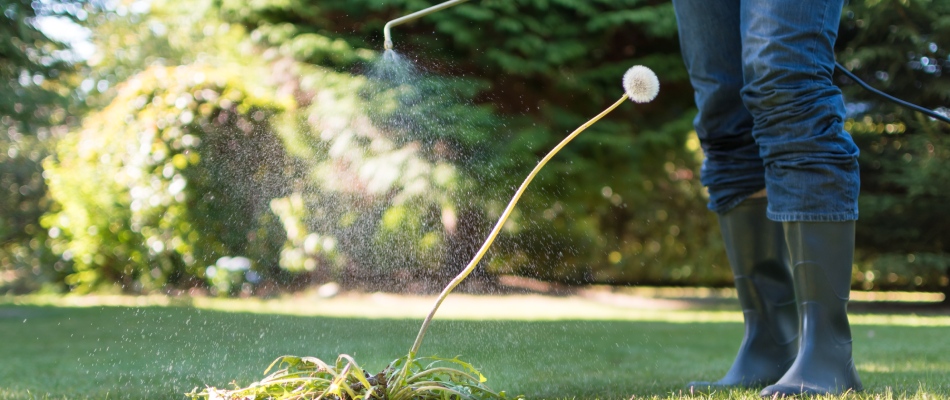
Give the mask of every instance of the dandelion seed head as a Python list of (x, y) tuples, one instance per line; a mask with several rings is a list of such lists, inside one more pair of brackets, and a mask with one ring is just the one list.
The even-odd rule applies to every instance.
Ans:
[(636, 65), (627, 70), (623, 77), (623, 86), (626, 93), (631, 100), (638, 103), (644, 103), (652, 101), (657, 95), (659, 90), (659, 82), (655, 73), (647, 67), (640, 65)]

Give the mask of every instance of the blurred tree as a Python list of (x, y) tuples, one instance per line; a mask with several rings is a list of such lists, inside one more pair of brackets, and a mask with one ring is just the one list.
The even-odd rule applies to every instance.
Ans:
[[(721, 284), (729, 279), (713, 223), (714, 218), (702, 209), (703, 195), (696, 178), (699, 157), (695, 141), (688, 136), (691, 100), (674, 39), (675, 23), (668, 3), (644, 1), (483, 1), (458, 6), (395, 29), (396, 47), (433, 72), (455, 78), (480, 76), (481, 90), (473, 99), (494, 108), (500, 117), (492, 144), (475, 149), (472, 163), (458, 162), (465, 181), (482, 183), (476, 192), (461, 190), (457, 205), (472, 203), (471, 221), (460, 226), (483, 226), (468, 233), (469, 239), (448, 246), (465, 249), (451, 258), (454, 269), (466, 260), (485, 233), (493, 210), (519, 178), (518, 174), (496, 174), (493, 170), (524, 170), (564, 133), (594, 113), (615, 94), (616, 76), (632, 63), (642, 63), (660, 71), (664, 89), (656, 104), (622, 111), (577, 140), (546, 171), (522, 205), (511, 231), (513, 240), (497, 245), (504, 255), (493, 262), (495, 270), (528, 273), (554, 279), (632, 283), (690, 283)], [(859, 280), (865, 287), (946, 288), (943, 230), (929, 222), (943, 218), (938, 205), (946, 195), (933, 183), (944, 177), (943, 135), (936, 133), (943, 127), (872, 98), (858, 88), (846, 87), (853, 120), (848, 125), (865, 152), (862, 161), (865, 186), (859, 235)], [(853, 2), (845, 10), (839, 47), (840, 57), (850, 68), (901, 97), (947, 112), (948, 82), (938, 79), (947, 64), (947, 0), (921, 0), (901, 2)], [(361, 1), (325, 1), (318, 6), (294, 1), (260, 1), (251, 6), (229, 0), (216, 0), (227, 19), (247, 25), (259, 42), (295, 59), (340, 70), (359, 70), (355, 48), (380, 48), (380, 27), (388, 20), (435, 3), (421, 0)], [(915, 139), (888, 137), (907, 133), (911, 125)]]
[[(416, 140), (425, 159), (447, 161), (459, 169), (459, 186), (450, 196), (453, 233), (443, 225), (442, 267), (449, 276), (460, 270), (477, 248), (515, 187), (534, 163), (562, 137), (621, 95), (620, 76), (632, 64), (643, 64), (659, 71), (664, 91), (654, 104), (636, 106), (628, 105), (581, 136), (548, 165), (524, 199), (489, 263), (495, 272), (513, 272), (566, 281), (681, 284), (696, 283), (726, 284), (730, 278), (696, 172), (700, 158), (696, 139), (690, 139), (691, 93), (679, 56), (672, 7), (665, 1), (498, 1), (486, 0), (461, 5), (397, 28), (394, 32), (396, 48), (432, 76), (471, 81), (475, 92), (447, 95), (426, 91), (436, 104), (421, 114), (403, 106), (401, 113), (410, 115), (458, 115), (438, 102), (456, 98), (490, 108), (492, 115), (480, 120), (455, 119), (482, 132), (466, 136), (440, 118), (405, 123), (415, 131), (383, 131), (404, 141)], [(430, 5), (435, 1), (405, 0), (328, 0), (316, 5), (305, 1), (263, 1), (252, 3), (216, 0), (225, 19), (247, 26), (257, 43), (287, 57), (321, 67), (358, 74), (369, 73), (361, 52), (381, 48), (381, 30), (386, 21)], [(419, 126), (445, 124), (438, 137), (427, 136)]]
[[(856, 279), (866, 289), (949, 290), (947, 272), (950, 265), (950, 230), (947, 229), (950, 213), (943, 205), (950, 201), (950, 188), (941, 183), (950, 180), (950, 126), (896, 106), (864, 91), (841, 76), (851, 114), (847, 127), (861, 147), (862, 191), (860, 201), (861, 219), (858, 227), (859, 269)], [(870, 84), (886, 92), (948, 115), (950, 109), (950, 27), (950, 0), (910, 0), (906, 1), (852, 1), (845, 9), (839, 42), (839, 61)]]
[(73, 66), (63, 57), (67, 50), (65, 45), (49, 38), (37, 28), (37, 15), (73, 18), (82, 14), (81, 7), (74, 2), (60, 1), (39, 3), (25, 0), (0, 0), (0, 94), (0, 178), (0, 292), (11, 290), (18, 292), (38, 289), (44, 284), (55, 284), (61, 281), (64, 265), (48, 250), (46, 231), (39, 226), (39, 218), (50, 206), (42, 174), (41, 161), (49, 152), (51, 141), (63, 130), (62, 125), (76, 122), (70, 114), (77, 111), (72, 95)]

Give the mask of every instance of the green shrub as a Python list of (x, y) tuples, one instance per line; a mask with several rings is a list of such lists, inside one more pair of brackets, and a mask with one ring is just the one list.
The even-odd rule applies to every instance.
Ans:
[(126, 291), (156, 290), (166, 285), (197, 286), (205, 279), (206, 269), (222, 257), (243, 256), (253, 261), (256, 272), (266, 274), (277, 270), (276, 255), (284, 240), (275, 216), (269, 210), (270, 199), (285, 194), (290, 164), (277, 137), (269, 130), (268, 120), (283, 107), (244, 82), (240, 73), (255, 73), (197, 66), (154, 67), (126, 81), (108, 107), (85, 118), (82, 128), (70, 133), (58, 146), (56, 156), (45, 164), (50, 191), (61, 209), (43, 218), (55, 242), (54, 249), (74, 265), (65, 282), (80, 292), (115, 283)]

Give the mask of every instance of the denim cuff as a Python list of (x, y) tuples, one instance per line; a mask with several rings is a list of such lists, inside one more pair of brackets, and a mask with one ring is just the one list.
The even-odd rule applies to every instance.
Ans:
[(778, 222), (835, 222), (854, 221), (858, 220), (858, 211), (850, 212), (824, 213), (820, 214), (812, 213), (778, 213), (770, 211), (767, 211), (767, 217), (771, 220)]

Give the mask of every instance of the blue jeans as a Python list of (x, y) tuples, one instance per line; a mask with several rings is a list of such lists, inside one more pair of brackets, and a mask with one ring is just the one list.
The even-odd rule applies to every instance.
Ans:
[(700, 179), (710, 194), (709, 209), (720, 214), (728, 211), (752, 194), (765, 188), (769, 198), (768, 217), (776, 221), (850, 221), (858, 218), (857, 199), (859, 190), (858, 149), (843, 127), (845, 111), (841, 92), (832, 82), (834, 63), (833, 49), (844, 0), (673, 0), (678, 23), (683, 57), (694, 89), (698, 110), (695, 125), (705, 156)]

